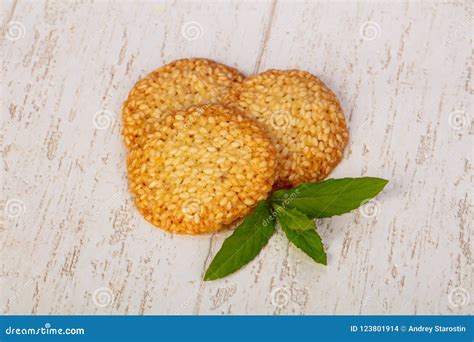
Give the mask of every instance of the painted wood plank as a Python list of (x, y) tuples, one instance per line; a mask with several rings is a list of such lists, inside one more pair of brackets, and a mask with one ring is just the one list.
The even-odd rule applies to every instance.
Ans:
[[(287, 1), (225, 2), (204, 1), (200, 2), (43, 2), (18, 0), (2, 2), (1, 71), (2, 159), (1, 282), (0, 304), (3, 314), (450, 314), (472, 312), (472, 200), (473, 127), (472, 122), (472, 5), (467, 2), (291, 2)], [(375, 201), (376, 216), (359, 211), (318, 222), (320, 233), (328, 248), (329, 266), (318, 266), (289, 244), (279, 232), (253, 263), (227, 279), (203, 284), (200, 278), (229, 232), (197, 237), (175, 236), (150, 227), (133, 207), (127, 187), (124, 163), (125, 152), (120, 135), (120, 106), (134, 82), (152, 70), (177, 58), (197, 56), (211, 58), (236, 67), (248, 74), (274, 68), (307, 70), (319, 76), (339, 96), (350, 126), (351, 135), (345, 158), (331, 177), (372, 175), (391, 179), (390, 188)]]

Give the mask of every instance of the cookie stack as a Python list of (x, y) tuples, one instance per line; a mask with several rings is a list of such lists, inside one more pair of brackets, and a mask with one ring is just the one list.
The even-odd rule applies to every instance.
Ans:
[(136, 206), (146, 220), (158, 227), (174, 233), (197, 234), (217, 231), (245, 216), (273, 190), (293, 187), (306, 182), (314, 182), (325, 178), (340, 161), (348, 138), (344, 114), (335, 95), (315, 76), (307, 72), (295, 70), (271, 70), (246, 78), (235, 69), (206, 59), (186, 59), (173, 62), (154, 71), (138, 82), (131, 91), (123, 106), (123, 134), (128, 151), (127, 166), (130, 187)]

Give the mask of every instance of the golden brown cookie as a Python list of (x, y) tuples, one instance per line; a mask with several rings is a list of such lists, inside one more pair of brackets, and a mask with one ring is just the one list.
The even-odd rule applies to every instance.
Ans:
[(235, 85), (241, 82), (243, 77), (236, 69), (205, 59), (194, 58), (178, 60), (164, 66), (152, 72), (135, 84), (123, 106), (122, 112), (123, 124), (123, 133), (126, 146), (130, 149), (141, 146), (144, 142), (142, 137), (149, 133), (156, 125), (154, 121), (158, 120), (162, 115), (194, 105), (219, 102), (229, 91)]
[(275, 144), (277, 152), (277, 178), (274, 189), (293, 187), (305, 182), (314, 182), (325, 178), (341, 160), (348, 137), (344, 114), (336, 97), (317, 77), (307, 72), (296, 70), (270, 70), (249, 77), (231, 91), (224, 102), (243, 111), (251, 118), (255, 119), (262, 124)]
[(134, 197), (135, 204), (146, 220), (158, 227), (174, 233), (193, 234), (207, 233), (216, 231), (244, 216), (261, 200), (265, 199), (272, 188), (276, 173), (275, 166), (276, 151), (270, 140), (259, 126), (236, 109), (217, 104), (197, 106), (163, 116), (154, 133), (148, 135), (143, 148), (131, 150), (127, 162), (130, 189)]

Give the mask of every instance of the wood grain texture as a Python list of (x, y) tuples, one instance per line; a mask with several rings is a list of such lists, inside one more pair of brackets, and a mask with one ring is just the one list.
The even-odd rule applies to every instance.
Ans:
[[(465, 314), (473, 311), (472, 225), (473, 161), (472, 89), (472, 2), (211, 2), (111, 2), (15, 1), (1, 2), (1, 35), (2, 193), (0, 299), (2, 313), (13, 314)], [(128, 194), (124, 161), (125, 151), (120, 132), (120, 105), (135, 82), (150, 71), (177, 58), (202, 56), (232, 65), (248, 75), (271, 68), (300, 68), (318, 75), (338, 95), (345, 110), (351, 134), (345, 158), (330, 177), (380, 176), (391, 180), (390, 186), (377, 200), (378, 215), (368, 219), (358, 211), (318, 222), (319, 230), (328, 251), (328, 267), (319, 266), (289, 244), (280, 231), (257, 258), (238, 273), (219, 281), (202, 283), (203, 273), (229, 232), (197, 237), (174, 236), (153, 228), (137, 213)], [(183, 24), (192, 22), (191, 30), (183, 31)]]

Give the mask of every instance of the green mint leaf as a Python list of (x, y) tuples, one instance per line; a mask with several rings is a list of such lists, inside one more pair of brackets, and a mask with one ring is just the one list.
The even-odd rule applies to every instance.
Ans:
[(282, 226), (284, 225), (289, 228), (296, 231), (301, 231), (315, 229), (315, 225), (314, 220), (309, 218), (304, 214), (295, 208), (285, 208), (276, 204), (273, 204), (274, 211), (276, 212), (279, 221)]
[[(312, 222), (313, 229), (303, 230), (295, 228), (299, 225), (298, 221), (288, 219), (288, 216), (284, 213), (287, 211), (283, 207), (276, 205), (275, 210), (278, 220), (283, 230), (289, 241), (299, 248), (316, 262), (325, 265), (327, 264), (327, 257), (324, 250), (324, 246), (319, 235), (316, 230), (314, 221), (308, 218), (305, 220)], [(303, 216), (305, 215), (299, 211), (299, 216)]]
[(289, 208), (294, 208), (305, 214), (311, 218), (323, 218), (346, 213), (359, 207), (363, 201), (374, 197), (384, 188), (388, 181), (384, 179), (371, 177), (364, 177), (362, 178), (353, 178), (331, 179), (325, 181), (314, 183), (305, 183), (295, 188), (288, 190), (280, 190), (273, 193), (270, 198), (270, 202)]
[(263, 247), (265, 246), (275, 230), (275, 220), (266, 201), (260, 201), (257, 205), (253, 213), (246, 217), (245, 219), (224, 242), (221, 248), (211, 263), (204, 276), (204, 280), (215, 280), (226, 276), (238, 270), (256, 257)]

